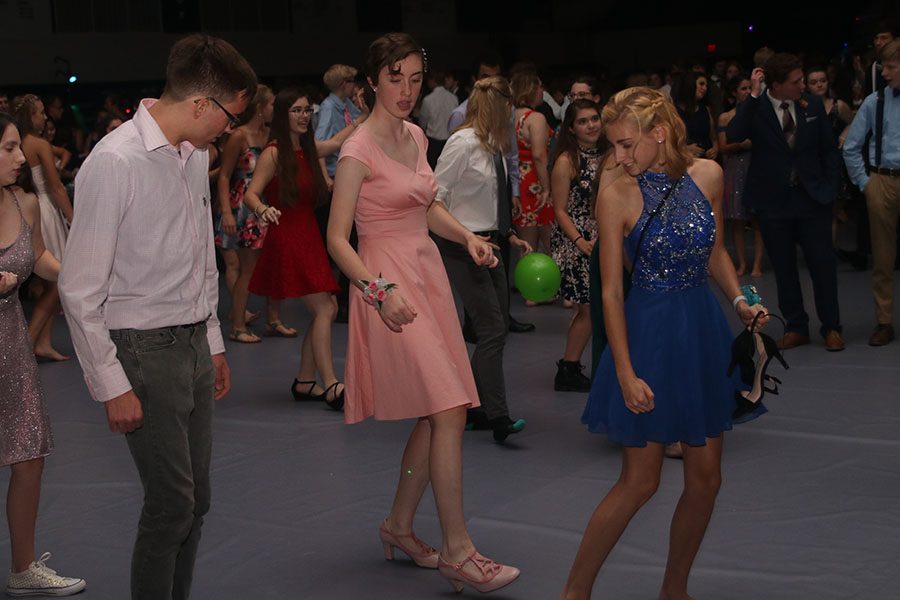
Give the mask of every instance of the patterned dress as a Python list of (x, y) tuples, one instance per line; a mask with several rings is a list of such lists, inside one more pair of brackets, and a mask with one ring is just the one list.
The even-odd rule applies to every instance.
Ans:
[[(562, 278), (559, 295), (566, 300), (580, 304), (590, 304), (590, 294), (589, 256), (583, 254), (564, 232), (557, 222), (553, 228), (551, 243), (553, 258), (561, 270)], [(601, 153), (598, 149), (586, 150), (580, 149), (578, 171), (570, 186), (567, 207), (567, 213), (572, 220), (579, 234), (587, 241), (597, 239), (598, 225), (592, 214), (593, 199), (592, 184), (596, 180), (601, 159)]]
[(11, 245), (0, 249), (0, 270), (17, 274), (18, 286), (0, 297), (0, 466), (12, 464), (47, 456), (52, 449), (53, 444), (48, 415), (45, 408), (37, 366), (18, 294), (19, 288), (31, 274), (34, 260), (31, 229), (22, 215), (18, 200), (13, 193), (13, 197), (19, 212), (19, 233)]
[[(535, 111), (529, 109), (516, 122), (515, 131), (517, 143), (519, 161), (520, 185), (519, 195), (521, 203), (521, 213), (513, 215), (513, 224), (518, 227), (538, 226), (553, 223), (554, 219), (554, 213), (552, 203), (548, 202), (544, 207), (538, 209), (538, 195), (542, 190), (537, 174), (535, 170), (531, 145), (521, 135), (521, 129), (526, 119)], [(551, 128), (548, 135), (548, 140), (552, 138), (553, 132)]]
[(250, 183), (257, 162), (262, 151), (259, 146), (250, 146), (242, 152), (231, 176), (229, 198), (232, 214), (235, 219), (237, 227), (237, 234), (233, 236), (225, 234), (222, 228), (222, 217), (218, 217), (215, 224), (215, 245), (225, 250), (233, 250), (239, 248), (261, 249), (264, 241), (267, 229), (267, 223), (260, 221), (257, 217), (243, 202), (243, 197)]

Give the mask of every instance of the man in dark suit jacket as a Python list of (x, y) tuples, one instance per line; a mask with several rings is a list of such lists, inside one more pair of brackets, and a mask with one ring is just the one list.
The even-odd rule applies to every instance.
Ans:
[[(779, 306), (787, 324), (786, 333), (779, 343), (784, 349), (809, 343), (809, 317), (804, 309), (796, 252), (797, 244), (802, 248), (813, 284), (815, 305), (827, 351), (844, 350), (838, 303), (836, 264), (831, 235), (832, 205), (838, 190), (840, 174), (840, 157), (821, 98), (803, 93), (805, 86), (801, 61), (793, 54), (777, 53), (767, 62), (765, 71), (756, 67), (751, 76), (751, 96), (740, 105), (726, 132), (729, 143), (748, 139), (752, 140), (752, 153), (745, 191), (745, 202), (758, 219), (764, 243), (775, 272)], [(763, 79), (768, 76), (768, 89), (763, 91)]]

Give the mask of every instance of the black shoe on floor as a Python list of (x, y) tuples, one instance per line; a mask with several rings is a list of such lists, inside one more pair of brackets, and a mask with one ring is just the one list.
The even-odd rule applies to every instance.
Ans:
[(479, 409), (468, 409), (467, 413), (466, 430), (491, 430), (492, 428), (491, 424), (483, 410)]
[(526, 323), (520, 322), (515, 319), (510, 315), (509, 318), (509, 332), (514, 333), (523, 333), (530, 332), (535, 330), (535, 325), (531, 323)]
[(581, 372), (585, 367), (578, 362), (561, 359), (557, 362), (558, 370), (554, 382), (554, 391), (577, 392), (590, 392), (591, 380)]
[(493, 432), (493, 438), (497, 443), (505, 441), (508, 436), (521, 432), (525, 426), (525, 419), (520, 419), (513, 421), (508, 415), (490, 420), (490, 425)]

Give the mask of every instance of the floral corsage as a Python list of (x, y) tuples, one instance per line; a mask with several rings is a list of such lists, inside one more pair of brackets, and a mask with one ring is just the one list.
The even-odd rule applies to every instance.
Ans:
[(389, 282), (382, 277), (380, 272), (378, 278), (371, 281), (363, 280), (359, 280), (362, 285), (363, 298), (366, 303), (374, 306), (376, 310), (380, 310), (389, 293), (394, 289), (398, 287), (397, 284)]

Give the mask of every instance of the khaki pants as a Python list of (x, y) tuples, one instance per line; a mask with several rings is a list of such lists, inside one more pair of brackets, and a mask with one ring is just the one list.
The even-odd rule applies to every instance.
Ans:
[(867, 202), (870, 223), (871, 241), (874, 266), (873, 271), (872, 285), (875, 307), (877, 324), (893, 324), (894, 267), (897, 250), (897, 224), (900, 213), (900, 178), (872, 173), (864, 191)]

